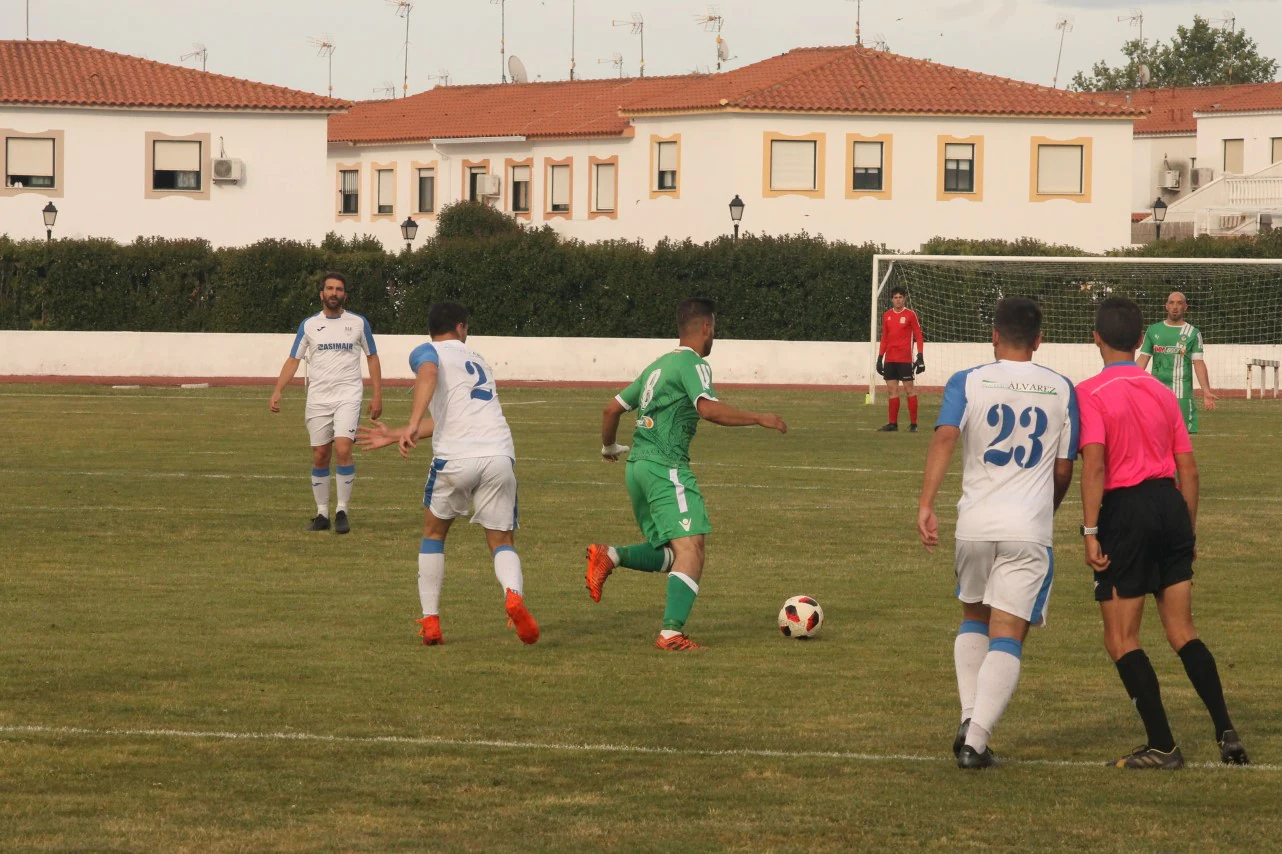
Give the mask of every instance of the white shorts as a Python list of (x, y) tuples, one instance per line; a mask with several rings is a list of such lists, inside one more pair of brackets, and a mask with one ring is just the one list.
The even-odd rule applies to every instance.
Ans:
[(483, 526), (486, 530), (511, 531), (518, 527), (518, 491), (513, 459), (504, 455), (453, 460), (434, 459), (424, 489), (424, 504), (438, 519), (447, 520), (472, 513), (471, 523)]
[(957, 540), (956, 547), (957, 598), (965, 603), (981, 603), (1021, 618), (1036, 626), (1045, 626), (1047, 607), (1053, 581), (1053, 554), (1051, 548), (1036, 543), (1015, 541), (989, 542)]
[(333, 442), (335, 437), (348, 439), (355, 441), (357, 428), (360, 422), (362, 403), (361, 398), (330, 404), (307, 404), (305, 411), (305, 420), (312, 447), (324, 446)]

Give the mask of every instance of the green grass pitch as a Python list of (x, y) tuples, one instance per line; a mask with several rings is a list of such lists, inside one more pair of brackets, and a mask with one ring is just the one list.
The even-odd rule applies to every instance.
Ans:
[[(915, 505), (929, 433), (875, 434), (886, 410), (851, 392), (722, 390), (727, 401), (782, 413), (790, 434), (701, 426), (694, 463), (715, 524), (702, 591), (688, 630), (708, 651), (678, 656), (651, 649), (663, 608), (662, 578), (618, 570), (595, 605), (583, 587), (583, 548), (589, 541), (635, 542), (621, 468), (596, 458), (605, 389), (506, 389), (501, 393), (517, 440), (526, 600), (544, 630), (538, 645), (524, 648), (509, 628), (480, 531), (457, 523), (448, 545), (442, 620), (447, 646), (427, 649), (417, 643), (416, 557), (428, 448), (406, 463), (390, 449), (360, 456), (349, 537), (305, 532), (311, 509), (301, 389), (289, 390), (282, 415), (267, 413), (268, 388), (156, 389), (0, 385), (8, 430), (0, 527), (0, 850), (117, 851), (756, 851), (929, 848), (1212, 850), (1271, 848), (1282, 834), (1282, 692), (1279, 453), (1280, 404), (1226, 400), (1194, 441), (1204, 484), (1195, 603), (1200, 632), (1217, 657), (1232, 714), (1256, 767), (1218, 768), (1210, 723), (1150, 609), (1144, 637), (1190, 769), (1166, 775), (1118, 772), (1101, 764), (1143, 740), (1142, 728), (1105, 653), (1079, 540), (1076, 484), (1057, 520), (1057, 577), (1046, 629), (1031, 634), (1019, 690), (992, 742), (1006, 766), (978, 775), (957, 771), (948, 748), (958, 719), (951, 645), (959, 618), (948, 546), (929, 558), (915, 539)], [(774, 619), (785, 597), (813, 594), (827, 612), (822, 636), (808, 643), (781, 638)], [(952, 474), (939, 504), (948, 536), (960, 480)], [(389, 391), (388, 419), (408, 417), (407, 390)], [(939, 400), (923, 397), (922, 424), (931, 425)]]

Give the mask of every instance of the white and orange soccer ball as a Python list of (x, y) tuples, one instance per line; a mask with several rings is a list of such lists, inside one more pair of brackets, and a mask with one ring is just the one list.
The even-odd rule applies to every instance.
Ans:
[(823, 624), (824, 617), (822, 608), (815, 599), (803, 595), (793, 597), (787, 600), (779, 613), (778, 620), (780, 631), (784, 636), (796, 639), (808, 639), (817, 635)]

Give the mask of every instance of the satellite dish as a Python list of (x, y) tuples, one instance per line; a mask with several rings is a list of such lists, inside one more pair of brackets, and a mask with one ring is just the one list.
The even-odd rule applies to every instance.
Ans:
[(719, 38), (717, 44), (717, 57), (719, 61), (727, 61), (731, 58), (727, 42), (723, 39)]
[(1140, 64), (1138, 71), (1138, 77), (1141, 88), (1147, 87), (1151, 80), (1151, 72), (1149, 66), (1145, 64)]
[(524, 64), (516, 55), (509, 56), (508, 66), (510, 75), (514, 83), (525, 83), (529, 82), (528, 73)]

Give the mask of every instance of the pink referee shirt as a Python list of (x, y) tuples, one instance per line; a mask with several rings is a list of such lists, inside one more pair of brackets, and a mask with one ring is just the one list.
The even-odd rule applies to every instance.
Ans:
[(1108, 366), (1097, 375), (1076, 385), (1080, 414), (1080, 448), (1092, 444), (1102, 444), (1106, 452), (1105, 490), (1132, 486), (1150, 479), (1175, 477), (1174, 454), (1192, 452), (1191, 442), (1176, 398), (1171, 390), (1133, 362), (1121, 362)]

